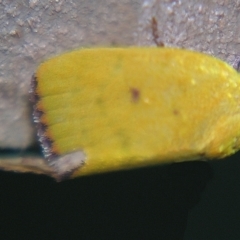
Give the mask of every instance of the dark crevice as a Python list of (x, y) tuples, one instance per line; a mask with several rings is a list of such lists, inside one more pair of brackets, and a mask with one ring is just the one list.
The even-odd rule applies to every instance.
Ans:
[(42, 151), (38, 143), (35, 144), (25, 149), (11, 148), (0, 148), (0, 159), (1, 161), (1, 157), (17, 157), (24, 156), (35, 155), (33, 156), (43, 157)]

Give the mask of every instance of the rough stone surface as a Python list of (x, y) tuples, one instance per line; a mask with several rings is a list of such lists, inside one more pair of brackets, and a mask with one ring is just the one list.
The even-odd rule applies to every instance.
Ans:
[(140, 45), (154, 45), (151, 23), (153, 17), (157, 20), (159, 41), (163, 42), (166, 46), (173, 46), (192, 49), (210, 54), (220, 58), (228, 63), (233, 64), (239, 59), (240, 53), (240, 13), (240, 0), (215, 0), (211, 1), (205, 0), (190, 1), (186, 0), (145, 0), (143, 4), (139, 18), (139, 25), (136, 37), (136, 42)]

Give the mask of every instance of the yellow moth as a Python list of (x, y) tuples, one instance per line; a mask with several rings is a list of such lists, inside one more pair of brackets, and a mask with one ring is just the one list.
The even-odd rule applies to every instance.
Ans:
[(82, 175), (170, 162), (209, 158), (222, 158), (237, 151), (240, 145), (240, 77), (238, 72), (223, 61), (204, 54), (188, 50), (168, 48), (149, 48), (92, 48), (72, 51), (53, 58), (41, 64), (34, 77), (32, 83), (35, 100), (34, 119), (38, 126), (38, 133), (45, 156), (49, 164), (60, 177), (68, 174), (72, 177)]

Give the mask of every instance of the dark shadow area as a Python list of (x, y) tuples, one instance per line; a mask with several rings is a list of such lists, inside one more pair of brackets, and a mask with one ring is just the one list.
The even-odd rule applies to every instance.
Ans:
[(20, 149), (4, 148), (0, 148), (0, 161), (2, 157), (22, 157), (31, 155), (32, 156), (43, 156), (41, 148), (39, 144), (37, 143), (35, 143), (35, 144), (28, 148), (24, 149)]
[(198, 203), (200, 196), (206, 185), (213, 175), (210, 165), (205, 162), (187, 162), (183, 163), (113, 173), (84, 177), (59, 183), (47, 177), (28, 174), (19, 174), (0, 172), (0, 225), (1, 239), (111, 239), (118, 240), (127, 239), (131, 240), (138, 239), (183, 239), (186, 227), (189, 210)]
[(184, 240), (215, 240), (213, 239), (222, 240), (230, 239), (232, 240), (236, 240), (240, 239), (240, 229), (239, 225), (240, 221), (240, 151), (232, 156), (218, 161), (211, 161), (210, 165), (214, 172), (214, 176), (201, 195), (201, 199), (197, 205), (191, 210), (189, 214), (187, 227)]

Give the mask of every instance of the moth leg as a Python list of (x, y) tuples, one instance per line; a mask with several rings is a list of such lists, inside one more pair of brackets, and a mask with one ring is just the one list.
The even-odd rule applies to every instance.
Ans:
[(159, 47), (164, 47), (164, 43), (163, 42), (159, 40), (158, 28), (158, 24), (156, 18), (154, 17), (152, 17), (151, 24), (152, 34), (154, 43)]

